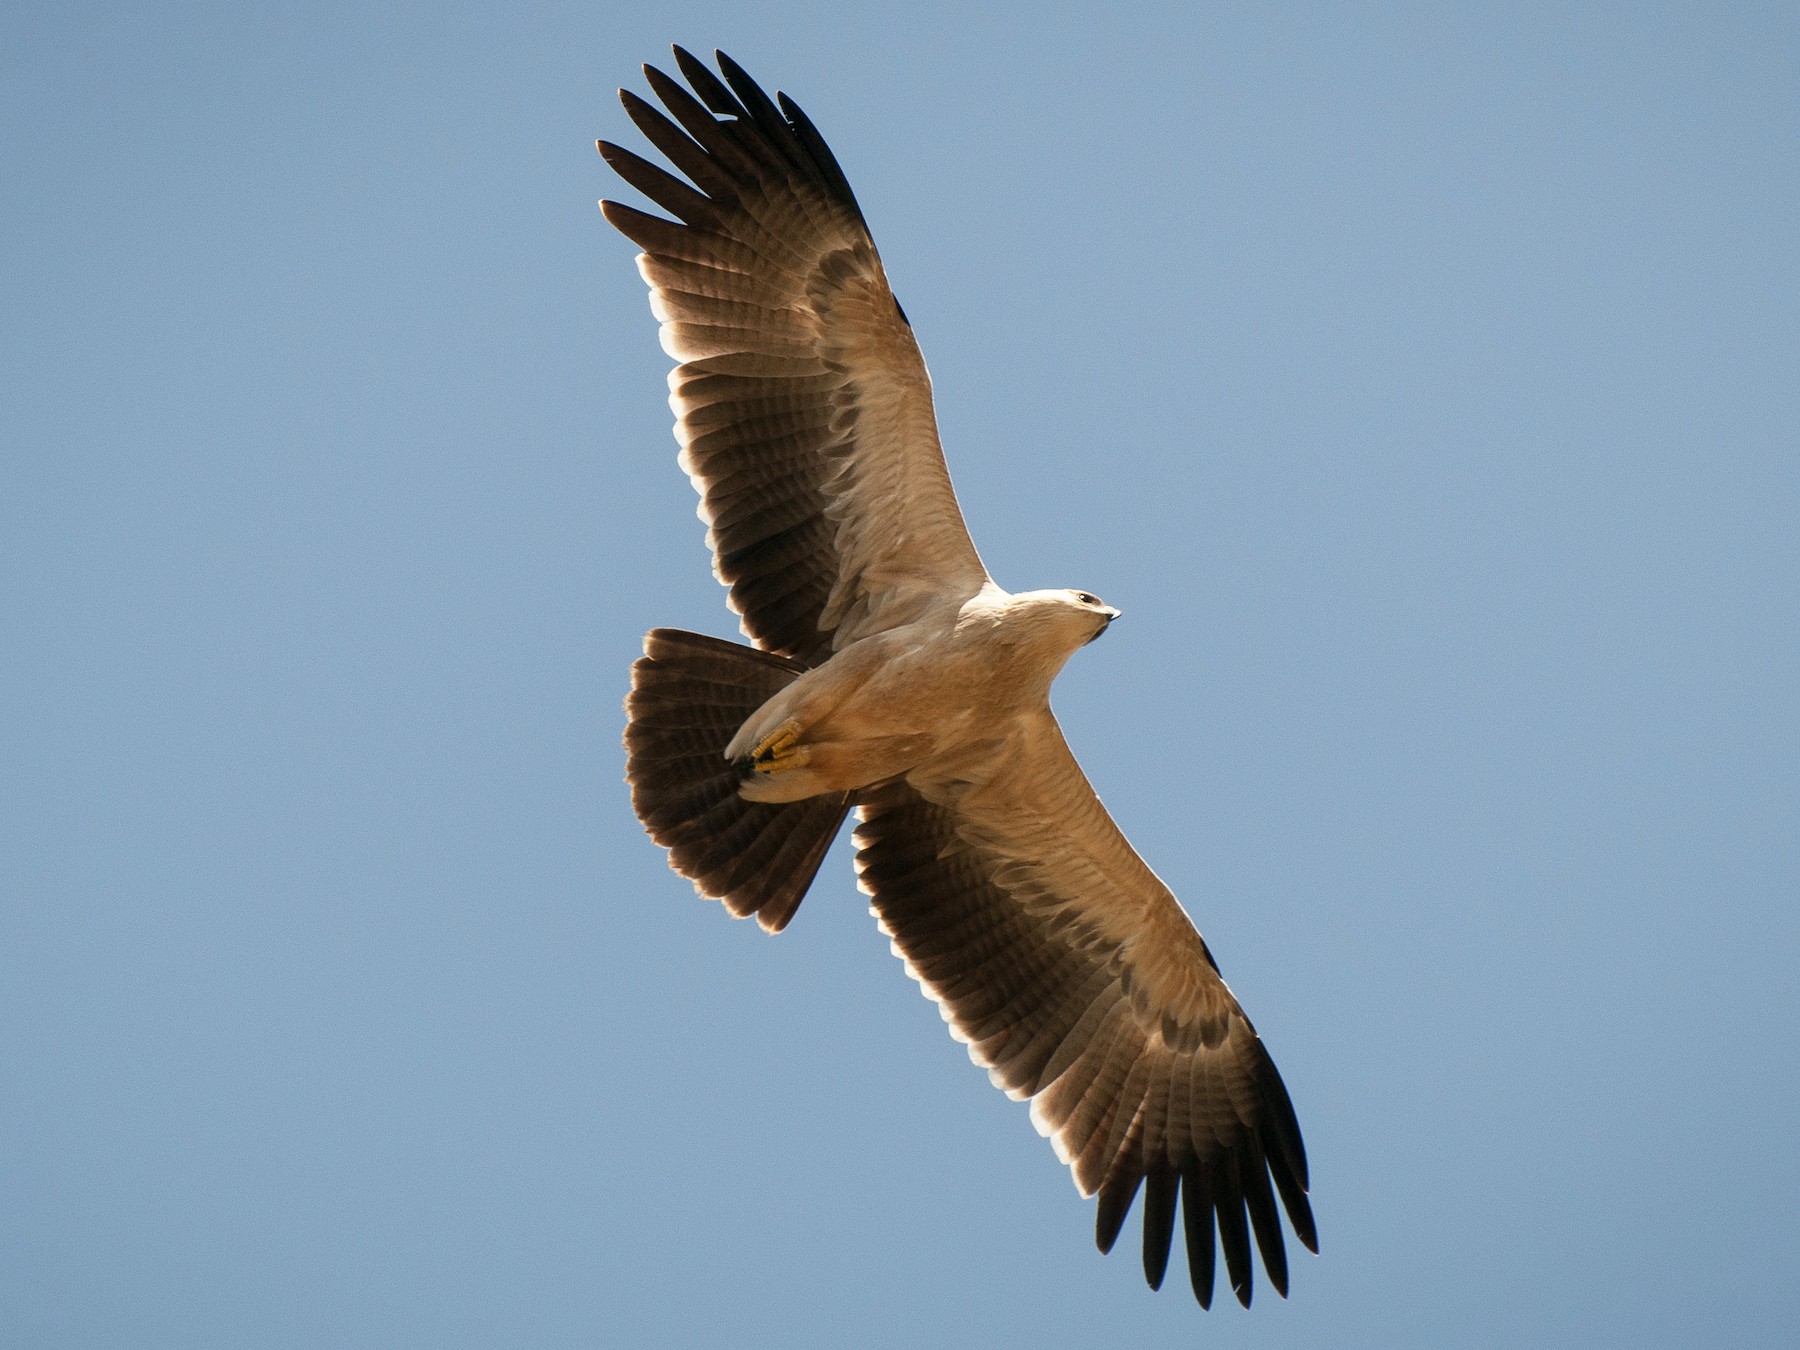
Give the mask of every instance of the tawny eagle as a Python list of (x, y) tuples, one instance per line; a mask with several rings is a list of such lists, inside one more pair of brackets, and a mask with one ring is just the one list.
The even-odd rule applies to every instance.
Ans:
[(967, 533), (940, 449), (927, 370), (843, 171), (810, 120), (785, 94), (772, 101), (735, 62), (718, 53), (719, 75), (678, 47), (674, 56), (689, 88), (651, 66), (644, 73), (666, 113), (622, 90), (628, 116), (685, 180), (609, 142), (598, 148), (621, 177), (675, 219), (603, 201), (606, 218), (645, 251), (637, 258), (668, 355), (680, 463), (697, 489), (718, 576), (753, 648), (668, 628), (651, 631), (633, 671), (625, 740), (634, 806), (648, 832), (701, 893), (777, 932), (791, 919), (846, 814), (857, 812), (855, 870), (896, 953), (996, 1085), (1022, 1100), (1085, 1196), (1098, 1193), (1097, 1245), (1109, 1251), (1141, 1187), (1145, 1275), (1161, 1285), (1180, 1196), (1193, 1291), (1211, 1304), (1216, 1229), (1231, 1287), (1246, 1307), (1252, 1295), (1252, 1233), (1272, 1287), (1286, 1295), (1287, 1267), (1277, 1195), (1300, 1242), (1317, 1251), (1301, 1132), (1277, 1069), (1186, 913), (1109, 817), (1068, 748), (1047, 698), (1066, 659), (1105, 630), (1118, 612), (1081, 590), (1004, 591), (991, 579)]

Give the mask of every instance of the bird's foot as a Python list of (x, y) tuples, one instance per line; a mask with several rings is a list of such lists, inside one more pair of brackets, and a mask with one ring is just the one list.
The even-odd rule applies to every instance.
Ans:
[(752, 767), (757, 774), (768, 776), (799, 767), (805, 763), (807, 757), (803, 748), (798, 746), (802, 728), (798, 722), (790, 719), (762, 739), (751, 752), (750, 759)]

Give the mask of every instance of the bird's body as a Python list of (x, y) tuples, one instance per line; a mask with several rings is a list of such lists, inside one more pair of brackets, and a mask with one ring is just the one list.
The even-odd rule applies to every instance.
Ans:
[(754, 648), (666, 628), (652, 631), (634, 668), (625, 740), (634, 808), (700, 893), (778, 932), (792, 917), (843, 820), (855, 810), (858, 879), (895, 951), (998, 1087), (1032, 1102), (1032, 1119), (1098, 1206), (1097, 1239), (1108, 1250), (1140, 1188), (1144, 1194), (1144, 1267), (1152, 1286), (1162, 1282), (1180, 1196), (1191, 1280), (1203, 1305), (1212, 1298), (1215, 1227), (1234, 1293), (1250, 1303), (1252, 1234), (1274, 1288), (1286, 1294), (1287, 1269), (1276, 1195), (1303, 1244), (1317, 1250), (1301, 1136), (1278, 1072), (1185, 911), (1115, 825), (1079, 768), (1049, 707), (1049, 687), (1071, 654), (1103, 632), (1118, 612), (1081, 590), (1005, 591), (992, 580), (968, 536), (939, 446), (926, 368), (842, 170), (809, 120), (785, 95), (774, 101), (722, 54), (723, 79), (677, 48), (689, 89), (652, 67), (645, 74), (670, 115), (622, 92), (630, 117), (688, 181), (605, 142), (607, 162), (676, 220), (605, 202), (606, 218), (636, 242), (665, 348), (680, 363), (669, 378), (682, 464), (699, 492), (716, 568)]
[(749, 719), (725, 749), (728, 759), (753, 758), (755, 749), (787, 726), (796, 737), (776, 772), (755, 771), (740, 790), (747, 799), (766, 802), (794, 801), (826, 792), (857, 790), (907, 773), (924, 782), (999, 770), (986, 762), (1017, 732), (1020, 721), (1047, 714), (1050, 685), (1070, 655), (1104, 629), (1117, 612), (1097, 603), (1083, 604), (1072, 591), (1047, 591), (1011, 596), (990, 582), (960, 606), (935, 605), (904, 626), (862, 637), (801, 676)]

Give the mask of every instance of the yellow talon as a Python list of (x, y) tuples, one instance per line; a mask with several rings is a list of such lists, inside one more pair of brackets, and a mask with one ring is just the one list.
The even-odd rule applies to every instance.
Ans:
[(804, 755), (796, 749), (802, 729), (797, 721), (789, 720), (761, 740), (752, 751), (750, 757), (754, 769), (758, 774), (771, 775), (795, 767), (804, 762)]

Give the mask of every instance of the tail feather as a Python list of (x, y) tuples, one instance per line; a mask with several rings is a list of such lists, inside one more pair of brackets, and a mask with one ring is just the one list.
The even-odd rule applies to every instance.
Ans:
[(671, 866), (694, 882), (701, 895), (719, 900), (738, 918), (754, 914), (765, 929), (778, 932), (791, 919), (852, 804), (850, 794), (840, 793), (780, 805), (745, 801), (737, 794), (748, 766), (725, 760), (725, 747), (748, 716), (807, 669), (797, 661), (730, 642), (672, 629), (654, 629), (645, 637), (645, 655), (632, 665), (632, 690), (626, 701), (627, 776), (636, 813), (654, 840), (669, 850)]

